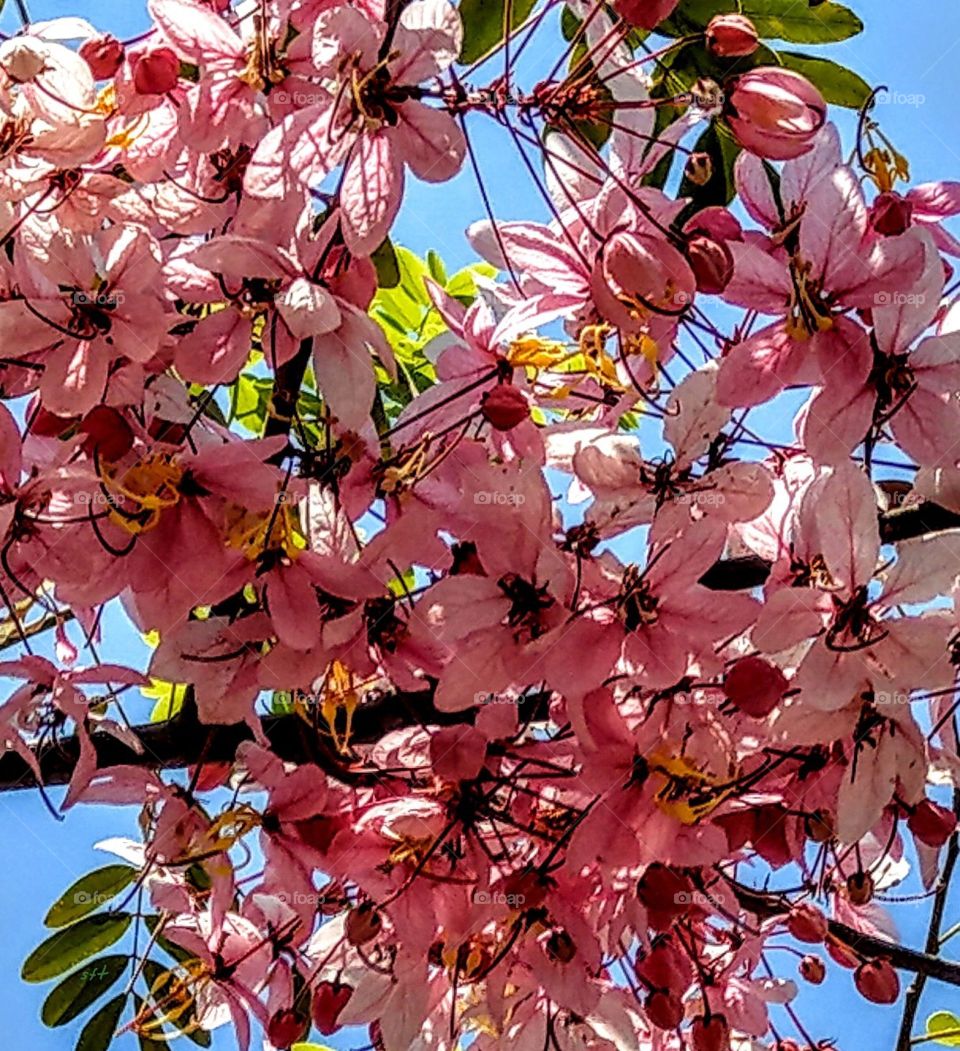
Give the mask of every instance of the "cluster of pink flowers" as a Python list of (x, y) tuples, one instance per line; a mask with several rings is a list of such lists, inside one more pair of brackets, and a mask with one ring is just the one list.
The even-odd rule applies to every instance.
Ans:
[[(812, 947), (797, 969), (767, 968), (769, 938), (819, 943), (874, 1002), (898, 997), (892, 963), (837, 933), (892, 934), (876, 896), (902, 877), (905, 839), (912, 839), (928, 888), (957, 820), (931, 788), (960, 777), (953, 700), (960, 628), (952, 599), (960, 573), (960, 530), (896, 540), (890, 524), (922, 498), (960, 512), (960, 314), (949, 302), (957, 243), (941, 222), (960, 211), (960, 183), (930, 184), (899, 193), (906, 166), (888, 143), (847, 164), (819, 91), (794, 71), (750, 66), (659, 135), (646, 71), (624, 42), (631, 28), (658, 25), (676, 3), (569, 4), (606, 91), (599, 105), (573, 75), (509, 100), (502, 81), (477, 90), (454, 75), (463, 37), (458, 9), (445, 0), (261, 0), (245, 19), (217, 0), (151, 0), (152, 31), (128, 46), (75, 20), (35, 25), (0, 46), (0, 335), (0, 577), (18, 650), (0, 674), (23, 681), (0, 705), (0, 740), (42, 776), (37, 749), (73, 732), (81, 745), (65, 802), (144, 804), (143, 841), (122, 846), (181, 958), (125, 1023), (147, 1038), (189, 1011), (204, 1029), (231, 1022), (245, 1050), (255, 1023), (271, 1048), (360, 1024), (385, 1051), (471, 1048), (748, 1049), (800, 1047), (771, 1029), (771, 1016), (824, 971)], [(479, 220), (467, 232), (473, 248), (500, 273), (469, 299), (426, 280), (443, 332), (425, 349), (432, 382), (394, 413), (381, 395), (401, 375), (388, 334), (369, 311), (378, 289), (377, 259), (401, 205), (407, 176), (442, 183), (470, 165), (469, 122), (493, 118), (543, 153), (550, 222)], [(142, 750), (121, 706), (151, 679), (184, 687), (202, 727), (246, 724), (251, 736), (230, 764), (198, 762), (188, 785), (141, 762), (101, 768), (95, 741), (106, 733)], [(711, 116), (744, 148), (734, 169), (740, 207), (690, 208), (647, 178), (690, 129)], [(107, 607), (157, 643), (146, 670), (90, 662)], [(311, 762), (284, 764), (261, 717), (269, 695), (289, 695)], [(245, 437), (223, 413), (243, 373), (268, 382), (263, 434)], [(701, 43), (724, 60), (753, 55), (759, 41), (750, 20), (734, 13), (713, 21)], [(798, 388), (808, 392), (787, 445), (762, 439), (772, 417)], [(576, 136), (577, 119), (612, 113), (610, 141), (598, 151)], [(50, 660), (30, 637), (34, 611), (56, 623)], [(884, 460), (914, 482), (898, 489), (875, 484)], [(307, 375), (319, 407), (311, 420), (296, 396)], [(262, 867), (245, 873), (243, 847), (258, 836)], [(355, 730), (371, 709), (385, 714), (379, 735)], [(733, 327), (724, 333), (705, 311), (721, 301)], [(405, 709), (411, 695), (430, 697), (427, 717)]]

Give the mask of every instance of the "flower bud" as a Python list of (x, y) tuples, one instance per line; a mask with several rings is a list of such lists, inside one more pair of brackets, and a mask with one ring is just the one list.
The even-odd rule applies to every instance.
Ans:
[(690, 1033), (692, 1051), (730, 1051), (730, 1033), (729, 1026), (724, 1016), (719, 1014), (714, 1014), (709, 1017), (701, 1016), (694, 1019)]
[(895, 1002), (899, 996), (900, 986), (898, 977), (892, 965), (887, 960), (869, 960), (859, 966), (854, 975), (855, 986), (864, 998), (877, 1004), (890, 1004)]
[(749, 716), (762, 719), (773, 710), (783, 697), (788, 687), (788, 681), (779, 667), (758, 656), (747, 656), (737, 661), (726, 675), (723, 686), (724, 692), (732, 704)]
[(529, 417), (529, 404), (521, 391), (510, 384), (500, 384), (485, 392), (481, 401), (481, 411), (483, 416), (495, 430), (506, 432), (513, 429)]
[(639, 880), (637, 886), (637, 897), (641, 904), (647, 909), (649, 926), (655, 930), (668, 930), (675, 918), (687, 911), (692, 898), (693, 886), (686, 876), (669, 867), (658, 862), (653, 862), (646, 870)]
[(950, 838), (957, 825), (957, 818), (951, 811), (925, 798), (911, 812), (907, 824), (916, 839), (930, 847), (939, 848)]
[(171, 48), (161, 47), (149, 50), (137, 56), (133, 63), (133, 79), (136, 92), (141, 95), (164, 94), (176, 87), (179, 79), (180, 61)]
[(572, 961), (577, 952), (576, 945), (570, 935), (562, 927), (551, 932), (544, 948), (548, 957), (556, 963), (566, 964)]
[(826, 104), (821, 94), (805, 77), (791, 70), (773, 67), (759, 67), (733, 79), (727, 86), (725, 114), (729, 126), (743, 147), (760, 158), (783, 160), (795, 158), (809, 151), (826, 119)]
[(285, 1049), (303, 1038), (308, 1030), (306, 1020), (302, 1018), (292, 1009), (276, 1011), (269, 1021), (267, 1029), (267, 1038), (272, 1046), (279, 1049)]
[(906, 231), (911, 226), (913, 206), (911, 202), (894, 191), (889, 191), (879, 194), (870, 207), (869, 217), (872, 228), (876, 233), (885, 236), (896, 236)]
[(348, 913), (345, 923), (345, 931), (349, 944), (356, 946), (360, 946), (376, 938), (380, 931), (382, 924), (379, 914), (371, 903), (363, 903)]
[(755, 52), (759, 44), (759, 36), (753, 22), (742, 14), (721, 14), (713, 17), (707, 27), (705, 35), (707, 48), (714, 56), (726, 58), (748, 56)]
[(824, 980), (826, 975), (826, 970), (825, 965), (822, 959), (813, 955), (807, 955), (803, 957), (799, 966), (799, 972), (804, 979), (812, 984), (817, 985), (821, 984)]
[(874, 897), (874, 881), (868, 872), (855, 872), (848, 877), (846, 885), (849, 899), (852, 904), (859, 906), (867, 905)]
[(697, 186), (703, 186), (709, 181), (713, 173), (713, 165), (709, 154), (702, 152), (694, 152), (689, 155), (684, 168), (684, 175), (688, 181)]
[(723, 243), (698, 234), (688, 242), (687, 249), (688, 259), (696, 281), (697, 291), (706, 294), (718, 294), (724, 291), (733, 275), (734, 261), (729, 248)]
[(813, 905), (806, 903), (802, 903), (793, 907), (787, 919), (787, 927), (790, 934), (799, 941), (810, 943), (822, 943), (828, 932), (828, 927), (826, 918), (820, 909)]
[(645, 1004), (645, 1009), (648, 1021), (657, 1028), (668, 1031), (676, 1029), (682, 1021), (684, 1012), (681, 1000), (677, 997), (659, 990), (655, 990), (648, 997)]
[(84, 59), (89, 67), (95, 80), (103, 80), (112, 77), (121, 66), (124, 56), (124, 48), (121, 42), (110, 34), (100, 34), (84, 41), (79, 50), (80, 57)]
[(134, 440), (133, 431), (126, 419), (113, 407), (105, 405), (97, 405), (81, 420), (79, 431), (87, 436), (83, 444), (84, 450), (91, 455), (95, 449), (101, 461), (114, 462), (120, 459), (132, 448)]
[(833, 817), (830, 812), (825, 809), (819, 809), (806, 816), (804, 821), (806, 835), (813, 841), (819, 843), (827, 842), (835, 836), (835, 829)]
[(652, 30), (662, 21), (669, 16), (677, 5), (678, 0), (613, 0), (613, 7), (619, 17), (631, 25), (648, 30)]
[(336, 980), (332, 981), (321, 981), (314, 989), (311, 1009), (313, 1024), (322, 1035), (329, 1036), (339, 1028), (338, 1018), (352, 995), (353, 988)]

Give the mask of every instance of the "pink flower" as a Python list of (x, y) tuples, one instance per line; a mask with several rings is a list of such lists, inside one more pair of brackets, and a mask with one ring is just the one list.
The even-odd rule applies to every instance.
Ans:
[(725, 117), (742, 146), (758, 156), (775, 160), (794, 158), (808, 151), (826, 119), (826, 104), (820, 93), (805, 77), (791, 70), (774, 67), (759, 67), (737, 77), (726, 86)]
[(443, 182), (457, 173), (467, 151), (462, 131), (450, 112), (425, 104), (419, 83), (439, 76), (459, 54), (462, 32), (457, 11), (443, 0), (417, 0), (405, 6), (386, 58), (379, 58), (386, 28), (346, 3), (319, 15), (314, 28), (313, 63), (331, 86), (319, 101), (290, 115), (259, 142), (247, 173), (244, 187), (254, 198), (280, 198), (290, 177), (314, 185), (340, 164), (344, 165), (340, 196), (340, 218), (347, 247), (355, 255), (369, 255), (385, 238), (396, 215), (403, 191), (405, 166), (427, 182)]

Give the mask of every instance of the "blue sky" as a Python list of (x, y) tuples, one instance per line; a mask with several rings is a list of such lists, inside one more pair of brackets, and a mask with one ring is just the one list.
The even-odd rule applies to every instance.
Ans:
[[(39, 1008), (51, 985), (26, 986), (18, 980), (21, 961), (43, 937), (42, 918), (51, 903), (77, 876), (111, 859), (91, 848), (98, 839), (134, 831), (134, 812), (80, 807), (55, 823), (35, 792), (0, 795), (0, 931), (0, 1006), (4, 1023), (3, 1044), (38, 1051), (61, 1051), (74, 1045), (80, 1023), (51, 1032), (39, 1020)], [(960, 173), (960, 122), (957, 117), (956, 71), (960, 61), (960, 5), (957, 1), (849, 0), (868, 23), (864, 35), (829, 48), (830, 57), (860, 72), (871, 84), (887, 84), (891, 101), (877, 109), (885, 132), (910, 160), (915, 183)], [(471, 173), (466, 171), (450, 183), (434, 188), (412, 181), (394, 238), (421, 254), (433, 247), (452, 270), (475, 259), (462, 233), (468, 223), (484, 215)], [(803, 996), (801, 1012), (817, 1036), (833, 1036), (844, 1051), (893, 1048), (900, 1009), (871, 1007), (854, 994), (848, 973), (834, 974), (814, 996)], [(475, 123), (473, 138), (498, 218), (543, 218), (543, 210), (503, 132), (488, 124)], [(145, 5), (139, 0), (29, 0), (30, 12), (35, 19), (78, 14), (121, 37), (130, 37), (146, 28)], [(903, 938), (908, 944), (921, 945), (928, 912), (927, 902), (899, 905), (894, 912)], [(932, 1009), (956, 1004), (956, 991), (938, 990), (923, 1002)], [(108, 639), (104, 659), (138, 659), (126, 650), (130, 640), (122, 639), (113, 647)], [(8, 32), (16, 28), (15, 4), (8, 3), (0, 24)], [(123, 1051), (131, 1051), (136, 1042), (127, 1037), (117, 1045)], [(947, 927), (958, 919), (960, 905), (948, 911)], [(219, 1037), (214, 1047), (230, 1048), (230, 1040)], [(850, 119), (840, 120), (849, 144)], [(791, 966), (785, 954), (778, 962), (788, 974)], [(360, 1046), (364, 1040), (355, 1040), (336, 1046)]]

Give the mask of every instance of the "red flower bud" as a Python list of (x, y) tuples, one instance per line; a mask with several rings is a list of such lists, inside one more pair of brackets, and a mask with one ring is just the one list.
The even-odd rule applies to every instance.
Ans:
[(957, 818), (951, 811), (925, 798), (911, 812), (907, 824), (916, 839), (930, 847), (939, 848), (950, 838), (957, 825)]
[(896, 192), (891, 191), (880, 193), (871, 206), (869, 216), (871, 225), (874, 231), (884, 236), (896, 236), (906, 231), (911, 226), (913, 206), (911, 202)]
[(890, 1004), (895, 1002), (899, 996), (900, 986), (898, 977), (892, 965), (887, 960), (870, 960), (860, 965), (854, 975), (855, 986), (864, 998), (877, 1004)]
[(820, 92), (803, 76), (791, 70), (774, 67), (759, 67), (728, 82), (725, 115), (729, 126), (744, 148), (762, 158), (781, 160), (796, 158), (809, 150), (826, 119), (826, 104)]
[(648, 924), (655, 930), (666, 930), (671, 926), (675, 918), (687, 911), (691, 901), (692, 885), (688, 878), (674, 869), (655, 861), (646, 870), (637, 883), (637, 898), (648, 911)]
[(377, 937), (382, 927), (382, 921), (374, 906), (369, 903), (363, 903), (348, 913), (345, 923), (345, 931), (349, 944), (356, 946), (364, 945)]
[(308, 1027), (306, 1020), (302, 1018), (292, 1009), (277, 1011), (270, 1020), (267, 1029), (267, 1037), (272, 1046), (279, 1049), (288, 1049), (290, 1045), (302, 1039), (306, 1034)]
[(481, 401), (481, 411), (483, 416), (496, 430), (505, 432), (513, 429), (529, 417), (529, 404), (521, 391), (509, 384), (500, 384), (485, 392)]
[(658, 990), (650, 994), (646, 1000), (645, 1007), (648, 1021), (654, 1026), (660, 1029), (669, 1031), (677, 1028), (684, 1017), (683, 1005), (680, 998)]
[(163, 94), (172, 90), (179, 83), (180, 61), (171, 48), (161, 47), (149, 50), (137, 56), (133, 62), (133, 79), (136, 92), (141, 95), (156, 94)]
[(312, 1004), (312, 1017), (313, 1023), (322, 1035), (327, 1036), (335, 1032), (339, 1027), (338, 1017), (353, 994), (353, 987), (336, 981), (321, 981), (314, 990)]
[(819, 943), (825, 940), (828, 930), (827, 921), (822, 911), (815, 906), (803, 902), (792, 909), (787, 919), (787, 927), (791, 935), (799, 941), (810, 943)]
[(803, 957), (799, 966), (799, 971), (802, 977), (807, 981), (813, 984), (818, 985), (824, 981), (826, 974), (826, 968), (823, 960), (816, 956), (812, 955), (807, 955)]
[(701, 235), (692, 238), (687, 244), (687, 253), (690, 265), (695, 277), (698, 291), (707, 294), (719, 294), (726, 288), (733, 275), (734, 265), (732, 254), (726, 244)]
[(95, 79), (100, 80), (112, 77), (122, 64), (124, 56), (124, 48), (121, 42), (109, 34), (100, 34), (84, 41), (79, 50), (79, 54), (87, 63)]
[(752, 21), (744, 15), (736, 14), (721, 14), (713, 17), (707, 27), (705, 35), (708, 50), (714, 55), (720, 57), (739, 57), (751, 55), (756, 51), (759, 44), (759, 35)]
[(677, 5), (678, 0), (614, 0), (613, 5), (615, 12), (625, 21), (632, 25), (648, 30), (652, 30), (662, 21), (669, 16)]
[(730, 1051), (730, 1030), (724, 1015), (714, 1014), (709, 1017), (702, 1016), (695, 1018), (692, 1024), (690, 1035), (692, 1051)]
[(126, 419), (114, 408), (104, 405), (98, 405), (85, 416), (80, 425), (80, 431), (88, 436), (83, 445), (85, 451), (90, 455), (95, 449), (101, 461), (114, 462), (122, 458), (132, 447), (134, 438), (132, 429)]
[(757, 656), (748, 656), (736, 662), (725, 677), (723, 688), (727, 697), (738, 709), (755, 718), (764, 718), (780, 702), (788, 686), (788, 682), (782, 671), (775, 665)]

